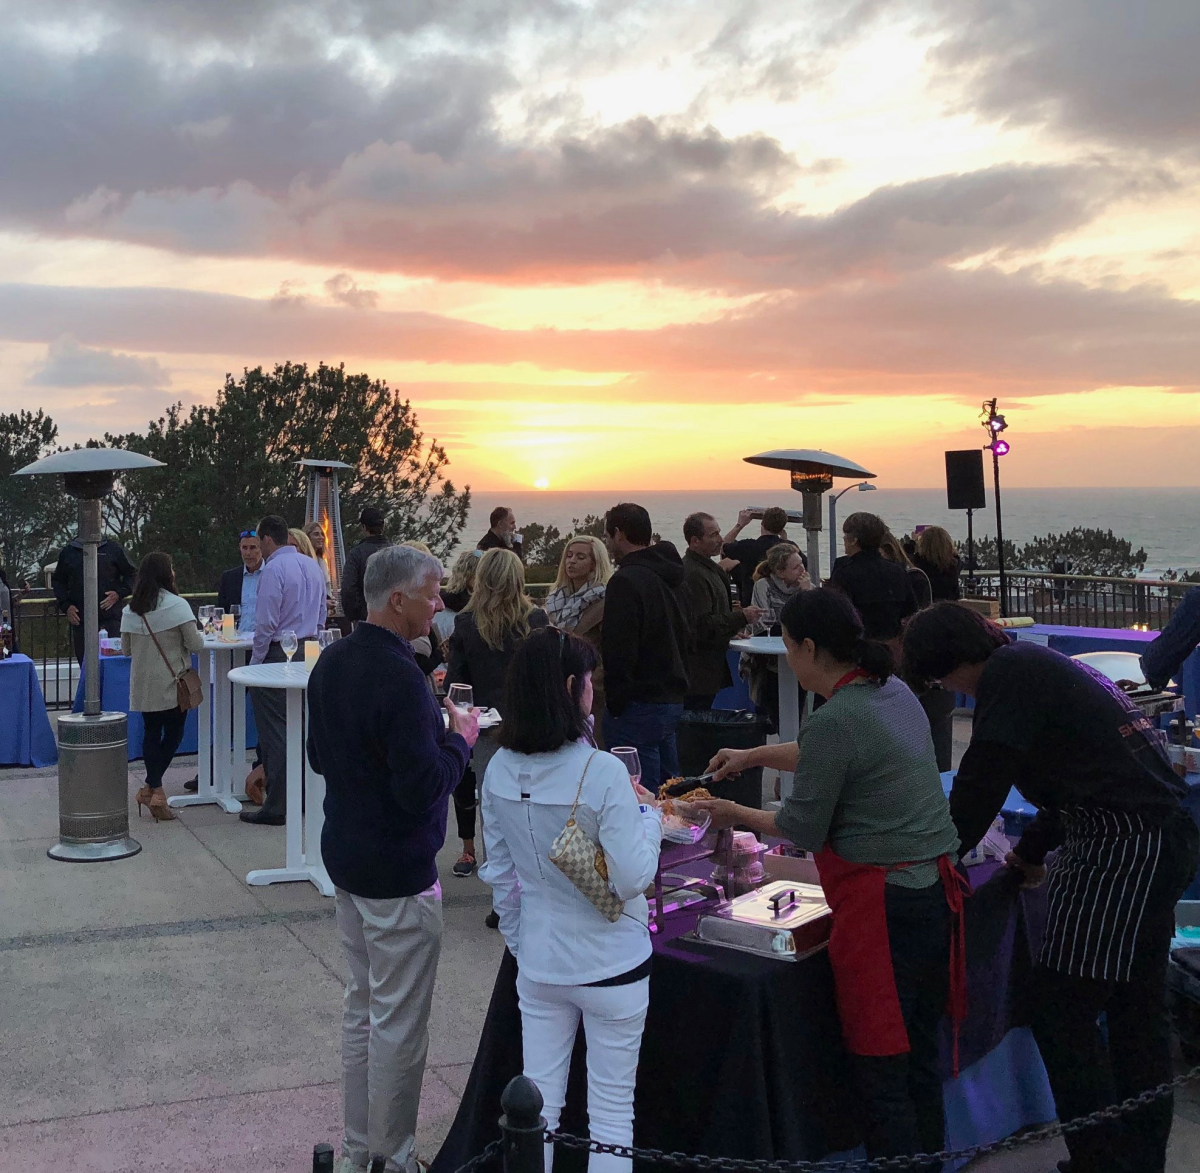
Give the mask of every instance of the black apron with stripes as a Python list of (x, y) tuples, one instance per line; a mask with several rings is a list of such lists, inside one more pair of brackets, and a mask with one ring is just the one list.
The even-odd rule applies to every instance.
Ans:
[(1161, 826), (1137, 815), (1091, 807), (1073, 807), (1062, 810), (1066, 837), (1051, 868), (1048, 883), (1048, 917), (1039, 962), (1050, 969), (1076, 977), (1123, 982), (1130, 980), (1134, 951), (1156, 870), (1163, 861), (1163, 832)]

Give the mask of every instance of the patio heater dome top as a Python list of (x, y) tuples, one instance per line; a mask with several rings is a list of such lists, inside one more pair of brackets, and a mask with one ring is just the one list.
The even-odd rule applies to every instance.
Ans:
[(875, 478), (876, 474), (845, 458), (822, 450), (796, 449), (775, 450), (744, 458), (747, 463), (806, 474), (813, 474), (831, 477)]
[(321, 460), (306, 458), (295, 462), (299, 466), (333, 470), (341, 469), (346, 470), (352, 470), (355, 466), (339, 461)]
[(119, 472), (164, 467), (163, 462), (130, 450), (110, 448), (81, 448), (51, 454), (16, 471), (13, 476), (52, 474), (69, 474), (104, 472)]

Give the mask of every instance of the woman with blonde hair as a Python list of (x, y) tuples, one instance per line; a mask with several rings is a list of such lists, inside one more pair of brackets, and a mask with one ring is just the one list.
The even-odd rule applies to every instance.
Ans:
[[(557, 577), (546, 602), (546, 610), (550, 623), (588, 641), (600, 656), (606, 587), (613, 574), (613, 567), (605, 544), (597, 536), (577, 535), (568, 539), (561, 557)], [(605, 712), (606, 699), (602, 664), (598, 662), (593, 674), (593, 714)], [(592, 738), (601, 749), (600, 721), (593, 721)]]
[(939, 526), (928, 526), (917, 536), (916, 553), (912, 563), (929, 577), (934, 602), (961, 599), (960, 574), (960, 560), (953, 540), (948, 531)]
[(287, 544), (298, 549), (302, 555), (317, 561), (317, 555), (310, 539), (303, 529), (291, 527), (288, 530), (288, 539)]
[[(515, 553), (502, 547), (486, 550), (479, 560), (471, 600), (457, 616), (451, 640), (445, 685), (466, 684), (472, 687), (474, 704), (481, 708), (499, 708), (503, 701), (505, 672), (518, 646), (531, 630), (547, 626), (546, 611), (536, 607), (526, 594), (524, 566)], [(472, 754), (472, 764), (477, 779), (482, 783), (485, 770), (499, 745), (493, 729), (481, 732)], [(468, 853), (464, 843), (464, 860)]]
[[(763, 618), (751, 627), (751, 635), (770, 635), (780, 622), (783, 609), (792, 598), (813, 586), (797, 547), (789, 541), (782, 541), (769, 548), (765, 558), (754, 573), (752, 604), (763, 612)], [(739, 662), (739, 674), (747, 680), (751, 698), (758, 707), (766, 712), (777, 730), (779, 721), (779, 689), (777, 657), (743, 653)], [(802, 710), (804, 697), (801, 692), (800, 701)]]

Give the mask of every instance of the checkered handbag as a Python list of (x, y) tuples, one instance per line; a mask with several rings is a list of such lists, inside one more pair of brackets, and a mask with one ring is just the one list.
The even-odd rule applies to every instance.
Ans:
[(551, 846), (549, 859), (609, 922), (616, 922), (623, 912), (624, 903), (609, 887), (607, 865), (602, 848), (589, 837), (577, 823), (575, 817), (585, 779), (592, 760), (597, 754), (593, 750), (584, 769), (571, 812), (566, 824)]

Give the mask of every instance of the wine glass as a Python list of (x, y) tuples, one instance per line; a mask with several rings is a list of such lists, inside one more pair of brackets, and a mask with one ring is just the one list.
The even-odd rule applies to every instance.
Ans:
[(201, 629), (205, 634), (209, 634), (209, 623), (211, 615), (212, 607), (208, 605), (201, 605), (198, 609), (198, 618), (200, 623)]
[(294, 630), (283, 631), (280, 641), (281, 648), (287, 657), (287, 661), (290, 667), (293, 657), (297, 650), (299, 645), (297, 635)]
[(633, 747), (616, 747), (610, 752), (622, 762), (630, 776), (631, 782), (635, 789), (641, 782), (642, 770), (638, 750)]
[(776, 611), (773, 607), (769, 606), (763, 609), (763, 613), (760, 619), (761, 634), (767, 636), (772, 635), (772, 628), (778, 620)]
[(234, 619), (234, 625), (235, 631), (240, 631), (241, 621), (242, 608), (240, 604), (232, 604), (229, 610)]
[(329, 646), (330, 641), (329, 637), (330, 631), (323, 629), (318, 631), (317, 636), (317, 640), (318, 648), (322, 651)]
[(342, 632), (338, 627), (326, 629), (327, 641), (329, 645), (335, 642), (342, 637)]
[(471, 685), (457, 683), (450, 685), (448, 692), (448, 699), (453, 706), (464, 712), (469, 712), (473, 706), (473, 689)]
[(222, 629), (222, 622), (225, 612), (223, 608), (218, 606), (211, 607), (211, 619), (214, 630), (219, 635)]

